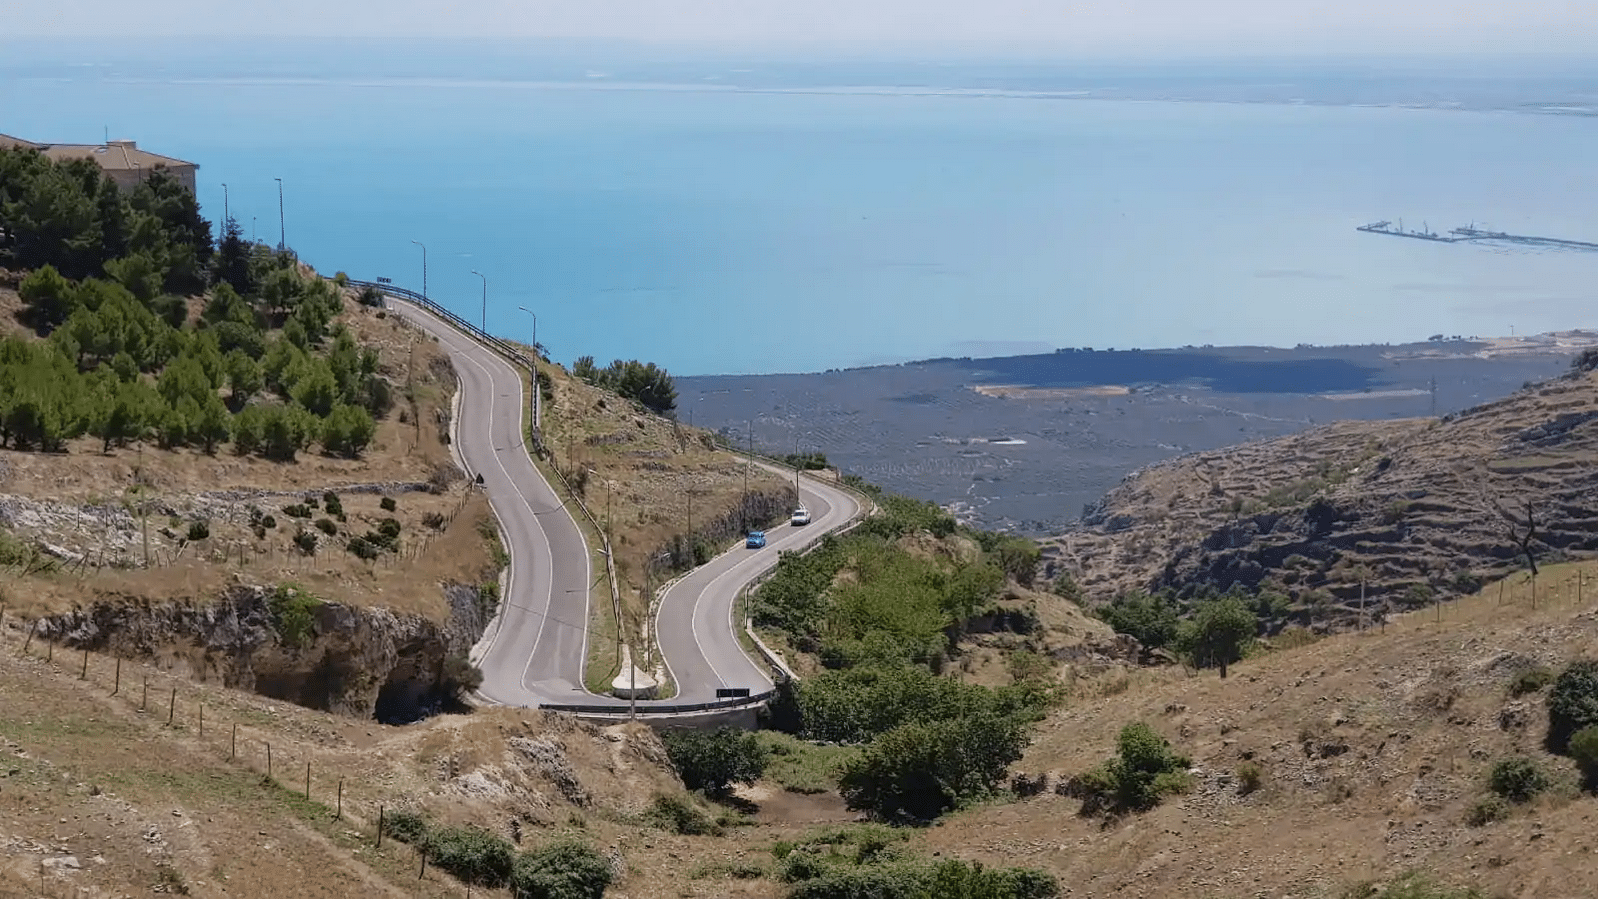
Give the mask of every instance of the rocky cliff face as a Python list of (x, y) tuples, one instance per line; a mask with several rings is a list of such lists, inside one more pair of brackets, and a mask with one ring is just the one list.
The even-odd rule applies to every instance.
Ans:
[(239, 585), (211, 604), (159, 603), (135, 597), (106, 600), (86, 608), (38, 620), (38, 635), (76, 647), (149, 661), (199, 680), (217, 682), (313, 708), (394, 722), (413, 720), (438, 709), (448, 698), (443, 686), (448, 658), (465, 655), (484, 629), (494, 610), (475, 586), (455, 584), (444, 588), (452, 612), (444, 624), (416, 616), (317, 600), (275, 588)]
[(1092, 601), (1105, 601), (1127, 589), (1172, 590), (1184, 598), (1207, 589), (1267, 591), (1290, 600), (1293, 620), (1321, 628), (1349, 627), (1368, 613), (1405, 609), (1474, 592), (1483, 581), (1526, 569), (1527, 549), (1540, 561), (1588, 557), (1598, 550), (1598, 373), (1579, 371), (1441, 419), (1340, 423), (1284, 438), (1187, 456), (1136, 472), (1087, 512), (1081, 526), (1045, 542), (1044, 575), (1070, 574)]

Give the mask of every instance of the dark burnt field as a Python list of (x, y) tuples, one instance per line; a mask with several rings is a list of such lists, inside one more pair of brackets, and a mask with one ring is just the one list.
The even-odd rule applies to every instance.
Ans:
[(1117, 351), (1065, 350), (1050, 354), (981, 359), (946, 359), (809, 374), (678, 378), (679, 416), (695, 425), (725, 430), (743, 445), (752, 427), (755, 448), (774, 454), (820, 450), (846, 471), (905, 494), (940, 502), (982, 526), (1038, 534), (1056, 532), (1077, 519), (1083, 509), (1136, 468), (1177, 455), (1287, 434), (1340, 419), (1383, 419), (1441, 415), (1506, 395), (1526, 383), (1564, 372), (1579, 349), (1598, 342), (1594, 332), (1565, 332), (1556, 337), (1432, 342), (1402, 345), (1279, 348), (1221, 347)]

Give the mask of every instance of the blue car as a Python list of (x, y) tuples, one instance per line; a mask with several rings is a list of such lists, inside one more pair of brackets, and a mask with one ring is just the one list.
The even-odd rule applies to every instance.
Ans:
[(756, 530), (748, 533), (746, 541), (746, 547), (751, 549), (762, 548), (766, 545), (766, 539), (763, 531)]

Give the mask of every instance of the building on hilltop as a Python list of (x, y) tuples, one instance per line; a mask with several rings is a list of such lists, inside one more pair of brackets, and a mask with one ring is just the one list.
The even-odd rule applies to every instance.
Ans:
[(38, 150), (49, 158), (62, 162), (77, 159), (92, 159), (125, 192), (158, 170), (163, 170), (192, 193), (196, 191), (197, 164), (141, 150), (133, 140), (114, 140), (98, 145), (72, 144), (44, 144), (0, 134), (0, 148), (17, 148)]

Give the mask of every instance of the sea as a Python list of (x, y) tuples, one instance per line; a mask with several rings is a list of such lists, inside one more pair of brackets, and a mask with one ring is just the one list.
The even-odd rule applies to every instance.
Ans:
[(1356, 232), (1356, 226), (1382, 220), (1441, 233), (1462, 226), (1598, 242), (1598, 77), (1590, 65), (1507, 67), (1320, 61), (1075, 62), (1067, 59), (889, 58), (543, 42), (189, 41), (0, 42), (0, 133), (57, 144), (134, 138), (143, 149), (199, 163), (198, 193), (208, 218), (230, 213), (254, 239), (287, 244), (318, 270), (424, 289), (434, 299), (501, 335), (541, 342), (559, 362), (583, 356), (653, 360), (679, 375), (809, 372), (938, 357), (998, 356), (1072, 347), (1116, 348), (1405, 342), (1435, 335), (1509, 335), (1598, 326), (1598, 252), (1493, 244), (1449, 244)]

